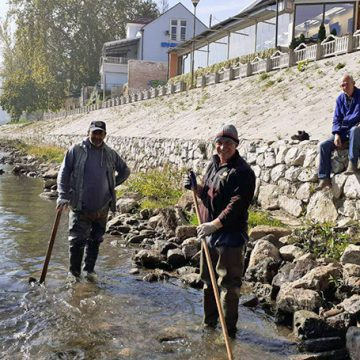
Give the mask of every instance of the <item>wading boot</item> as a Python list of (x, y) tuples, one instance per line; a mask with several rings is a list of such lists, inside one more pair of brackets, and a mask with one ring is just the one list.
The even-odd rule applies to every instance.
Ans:
[(70, 245), (69, 252), (70, 267), (69, 268), (70, 273), (76, 278), (80, 278), (81, 272), (81, 265), (84, 252), (84, 248), (77, 245)]
[(100, 243), (95, 241), (89, 241), (87, 244), (86, 248), (85, 261), (84, 259), (85, 264), (83, 270), (87, 272), (86, 277), (89, 281), (96, 281), (97, 279), (94, 269), (96, 262), (98, 256)]

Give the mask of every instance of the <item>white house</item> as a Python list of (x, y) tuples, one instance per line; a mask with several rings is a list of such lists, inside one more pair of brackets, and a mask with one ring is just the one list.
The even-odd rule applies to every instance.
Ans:
[[(175, 47), (193, 37), (194, 19), (193, 13), (180, 3), (178, 3), (154, 20), (140, 19), (127, 24), (126, 38), (118, 40), (111, 41), (104, 44), (100, 64), (101, 85), (103, 89), (110, 90), (117, 86), (121, 86), (128, 82), (132, 67), (134, 69), (133, 73), (136, 74), (140, 68), (147, 68), (150, 77), (152, 76), (154, 80), (163, 80), (160, 78), (167, 75), (168, 53), (169, 48)], [(208, 29), (200, 20), (196, 19), (195, 24), (195, 33), (196, 35)], [(146, 63), (137, 63), (136, 60), (141, 61), (145, 61)], [(144, 77), (143, 72), (140, 76)]]

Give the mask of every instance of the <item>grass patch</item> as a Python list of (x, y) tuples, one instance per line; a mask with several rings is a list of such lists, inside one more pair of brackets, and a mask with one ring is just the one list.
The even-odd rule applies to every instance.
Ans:
[(130, 176), (123, 188), (119, 191), (116, 192), (118, 196), (122, 195), (128, 191), (138, 193), (141, 197), (141, 208), (155, 209), (156, 208), (162, 208), (175, 205), (183, 193), (182, 178), (185, 171), (180, 171), (169, 165), (165, 165), (162, 169), (151, 169), (143, 173), (138, 173)]
[(334, 68), (335, 71), (337, 71), (345, 67), (347, 65), (344, 63), (339, 62)]
[(46, 162), (52, 162), (61, 163), (64, 157), (64, 149), (58, 147), (52, 146), (45, 146), (47, 145), (41, 146), (30, 145), (23, 143), (19, 143), (14, 146), (18, 149), (18, 150), (29, 155), (33, 156)]
[(285, 225), (279, 220), (273, 218), (268, 212), (251, 209), (250, 208), (249, 215), (248, 224), (250, 229), (260, 225), (265, 225), (277, 227), (285, 227)]
[(271, 76), (267, 73), (261, 73), (259, 76), (259, 80), (262, 81), (263, 81), (269, 78)]
[(352, 235), (345, 233), (343, 228), (336, 228), (334, 224), (328, 223), (321, 224), (315, 223), (311, 223), (304, 227), (295, 229), (294, 233), (289, 238), (290, 242), (313, 254), (317, 257), (324, 257), (332, 259), (339, 260), (343, 252), (348, 245), (359, 241), (360, 231), (359, 225), (353, 225), (357, 235), (352, 234)]

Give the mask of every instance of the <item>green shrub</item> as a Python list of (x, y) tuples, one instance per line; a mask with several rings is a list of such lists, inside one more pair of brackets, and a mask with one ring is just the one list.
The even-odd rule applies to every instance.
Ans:
[(344, 63), (340, 63), (342, 62), (338, 63), (334, 68), (336, 72), (337, 71), (345, 67), (347, 65)]
[(176, 204), (183, 193), (182, 178), (185, 171), (180, 171), (169, 165), (165, 165), (162, 169), (151, 169), (146, 172), (131, 175), (124, 186), (126, 191), (134, 192), (140, 195), (142, 199), (141, 204), (141, 208), (161, 208), (174, 205)]
[(297, 64), (297, 68), (299, 72), (304, 72), (306, 69), (309, 63), (309, 61), (307, 60), (303, 60), (305, 61), (301, 61)]
[(259, 76), (259, 80), (262, 81), (263, 81), (269, 78), (271, 76), (267, 73), (261, 73)]
[(354, 235), (350, 236), (349, 234), (344, 233), (344, 229), (335, 228), (334, 224), (328, 223), (320, 224), (316, 223), (312, 223), (307, 226), (296, 229), (290, 237), (290, 242), (297, 245), (306, 251), (311, 253), (318, 257), (325, 257), (337, 260), (339, 260), (344, 250), (352, 241)]
[(318, 35), (318, 42), (323, 42), (321, 41), (325, 40), (326, 36), (326, 30), (323, 22), (322, 22), (319, 28)]
[(249, 217), (248, 221), (249, 229), (260, 225), (264, 225), (282, 227), (286, 226), (281, 222), (282, 221), (272, 218), (271, 216), (268, 212), (251, 209), (250, 209), (249, 213)]
[(16, 146), (17, 149), (22, 152), (35, 157), (44, 161), (49, 162), (53, 161), (57, 163), (61, 163), (64, 157), (64, 149), (57, 147), (53, 146), (39, 145), (39, 146), (24, 144), (26, 143), (18, 143)]

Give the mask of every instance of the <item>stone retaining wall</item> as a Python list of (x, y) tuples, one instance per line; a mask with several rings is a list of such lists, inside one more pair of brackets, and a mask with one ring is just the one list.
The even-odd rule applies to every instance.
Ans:
[[(342, 173), (348, 164), (347, 149), (335, 152), (332, 161), (334, 175), (332, 179), (332, 189), (317, 191), (318, 145), (317, 141), (291, 141), (281, 140), (269, 143), (242, 141), (239, 146), (239, 152), (251, 165), (257, 177), (256, 198), (262, 208), (270, 210), (281, 209), (296, 217), (306, 216), (308, 219), (320, 222), (358, 220), (360, 216), (360, 189), (359, 178), (355, 175), (347, 176)], [(196, 140), (144, 138), (125, 138), (109, 136), (106, 142), (118, 151), (127, 161), (133, 170), (144, 170), (155, 167), (160, 167), (168, 163), (179, 168), (193, 168), (198, 174), (202, 173), (214, 150), (213, 144)], [(22, 139), (28, 142), (49, 143), (66, 148), (72, 144), (81, 140), (82, 136), (57, 136), (36, 135)]]

